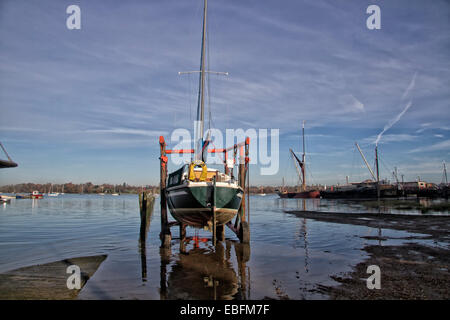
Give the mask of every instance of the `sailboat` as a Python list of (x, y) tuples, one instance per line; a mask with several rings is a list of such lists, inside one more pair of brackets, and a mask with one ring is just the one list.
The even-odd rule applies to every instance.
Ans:
[(50, 190), (47, 195), (48, 196), (55, 197), (59, 195), (59, 193), (57, 192), (53, 192), (53, 186), (51, 183), (51, 187)]
[(353, 183), (348, 183), (342, 186), (337, 186), (329, 190), (325, 190), (321, 192), (321, 198), (342, 199), (363, 199), (386, 198), (396, 198), (402, 195), (403, 191), (403, 184), (399, 185), (397, 173), (393, 171), (394, 177), (397, 181), (396, 185), (391, 184), (385, 180), (380, 180), (380, 174), (378, 156), (378, 145), (375, 146), (375, 167), (373, 170), (367, 161), (367, 160), (363, 152), (356, 141), (355, 144), (362, 158), (362, 159), (371, 175), (372, 179), (368, 179), (361, 182)]
[(112, 194), (110, 195), (114, 196), (118, 196), (121, 194), (117, 193), (116, 194), (115, 188), (115, 184), (114, 186), (114, 190)]
[(302, 129), (303, 143), (303, 151), (302, 160), (299, 159), (292, 149), (289, 149), (293, 159), (299, 178), (302, 182), (301, 189), (296, 192), (288, 192), (284, 190), (279, 191), (278, 194), (280, 198), (320, 198), (320, 191), (316, 190), (306, 190), (306, 164), (305, 141), (304, 131), (305, 127), (305, 121), (303, 121)]
[(264, 190), (262, 185), (260, 188), (260, 193), (257, 194), (260, 196), (266, 196), (266, 193), (264, 193)]
[(194, 153), (196, 157), (189, 163), (168, 175), (166, 193), (168, 206), (172, 216), (179, 222), (186, 225), (198, 228), (212, 229), (214, 222), (214, 214), (216, 225), (223, 225), (231, 221), (240, 208), (244, 191), (231, 172), (233, 164), (227, 163), (225, 174), (216, 169), (208, 168), (205, 163), (207, 150), (209, 142), (208, 136), (204, 139), (204, 115), (205, 93), (205, 79), (206, 73), (216, 73), (205, 69), (207, 17), (207, 0), (204, 0), (201, 57), (199, 76), (199, 86), (197, 112), (196, 132)]

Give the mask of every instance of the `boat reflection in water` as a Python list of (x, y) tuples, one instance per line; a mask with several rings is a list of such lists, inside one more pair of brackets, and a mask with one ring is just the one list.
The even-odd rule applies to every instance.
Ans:
[[(228, 240), (217, 242), (216, 246), (211, 246), (211, 239), (195, 237), (187, 237), (185, 242), (179, 246), (179, 254), (173, 254), (171, 249), (160, 249), (160, 299), (164, 300), (187, 299), (196, 299), (200, 300), (215, 299), (225, 300), (236, 299), (249, 299), (249, 293), (250, 271), (246, 265), (250, 257), (250, 244), (242, 244), (236, 241)], [(147, 282), (147, 267), (146, 242), (153, 212), (153, 205), (147, 211), (141, 212), (141, 224), (139, 240), (139, 248), (141, 259), (142, 282)]]
[[(249, 299), (249, 271), (246, 266), (250, 256), (250, 248), (248, 244), (243, 244), (229, 240), (222, 242), (218, 242), (215, 247), (199, 247), (197, 237), (187, 238), (188, 246), (192, 249), (187, 249), (185, 253), (181, 253), (176, 257), (176, 261), (171, 265), (171, 252), (167, 249), (160, 249), (161, 259), (161, 267), (160, 298), (163, 300), (185, 299), (214, 300)], [(237, 266), (237, 270), (232, 262), (236, 256)], [(190, 245), (189, 241), (193, 241), (193, 246)]]

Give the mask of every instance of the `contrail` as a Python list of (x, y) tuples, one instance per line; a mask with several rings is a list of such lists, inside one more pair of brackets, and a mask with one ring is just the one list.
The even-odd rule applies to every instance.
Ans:
[(376, 140), (375, 143), (377, 145), (381, 138), (384, 133), (385, 132), (389, 129), (397, 122), (398, 122), (405, 112), (409, 109), (412, 104), (412, 101), (409, 101), (409, 102), (401, 113), (399, 114), (393, 119), (386, 124), (382, 132), (378, 135)]
[[(385, 126), (383, 130), (379, 133), (376, 140), (375, 141), (376, 146), (384, 133), (389, 129), (397, 122), (398, 122), (405, 112), (411, 107), (413, 101), (409, 101), (409, 102), (405, 107), (402, 112), (395, 117), (395, 118), (390, 120)], [(416, 72), (413, 77), (409, 85), (405, 91), (402, 96), (402, 100), (404, 100), (409, 94), (414, 87), (417, 74), (417, 72)]]
[(413, 88), (415, 86), (415, 82), (417, 74), (417, 72), (416, 72), (413, 77), (408, 87), (405, 91), (402, 96), (402, 100), (403, 100), (407, 97), (409, 93)]

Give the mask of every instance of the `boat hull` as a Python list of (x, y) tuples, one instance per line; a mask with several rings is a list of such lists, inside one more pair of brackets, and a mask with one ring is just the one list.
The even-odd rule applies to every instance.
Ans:
[(16, 197), (16, 199), (31, 199), (31, 195), (29, 195), (17, 194)]
[[(181, 223), (194, 227), (199, 228), (211, 227), (213, 222), (213, 214), (211, 206), (212, 201), (213, 187), (211, 183), (201, 183), (197, 184), (193, 183), (192, 184), (173, 187), (167, 190), (167, 201), (170, 212), (174, 219)], [(228, 223), (237, 213), (240, 207), (243, 195), (243, 191), (241, 187), (237, 187), (222, 185), (216, 185), (216, 225), (222, 225)]]
[[(378, 193), (376, 188), (359, 188), (351, 190), (347, 190), (323, 191), (321, 193), (321, 197), (327, 199), (373, 199), (378, 197)], [(384, 187), (380, 191), (380, 198), (397, 198), (401, 196), (401, 192), (395, 188)]]
[(316, 190), (312, 190), (314, 191), (298, 192), (292, 192), (278, 193), (279, 197), (282, 198), (319, 198), (320, 196), (320, 192)]

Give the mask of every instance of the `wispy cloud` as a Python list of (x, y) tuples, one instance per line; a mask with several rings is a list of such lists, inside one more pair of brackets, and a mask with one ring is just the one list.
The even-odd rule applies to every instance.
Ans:
[(136, 135), (147, 136), (154, 137), (167, 134), (167, 131), (149, 130), (136, 129), (122, 128), (112, 128), (110, 129), (89, 129), (84, 132), (88, 133), (92, 133), (111, 134), (117, 134)]
[(423, 152), (437, 151), (446, 150), (450, 151), (450, 140), (446, 140), (432, 145), (419, 147), (409, 151), (410, 153)]
[(433, 123), (422, 123), (420, 126), (422, 127), (415, 132), (417, 133), (421, 133), (430, 128), (432, 124)]
[[(414, 135), (406, 134), (385, 134), (387, 135), (383, 135), (383, 139), (382, 142), (385, 143), (396, 142), (409, 141), (413, 141), (417, 139), (418, 137)], [(377, 136), (372, 136), (362, 140), (363, 143), (368, 143), (370, 144), (375, 143)]]
[(1, 128), (0, 126), (0, 131), (11, 132), (24, 132), (28, 133), (35, 132), (41, 132), (45, 131), (45, 129), (39, 128), (21, 127), (12, 127), (2, 126)]
[(364, 106), (364, 104), (362, 103), (351, 94), (348, 94), (341, 96), (337, 99), (342, 107), (342, 110), (346, 112), (357, 112), (357, 113), (365, 111)]

